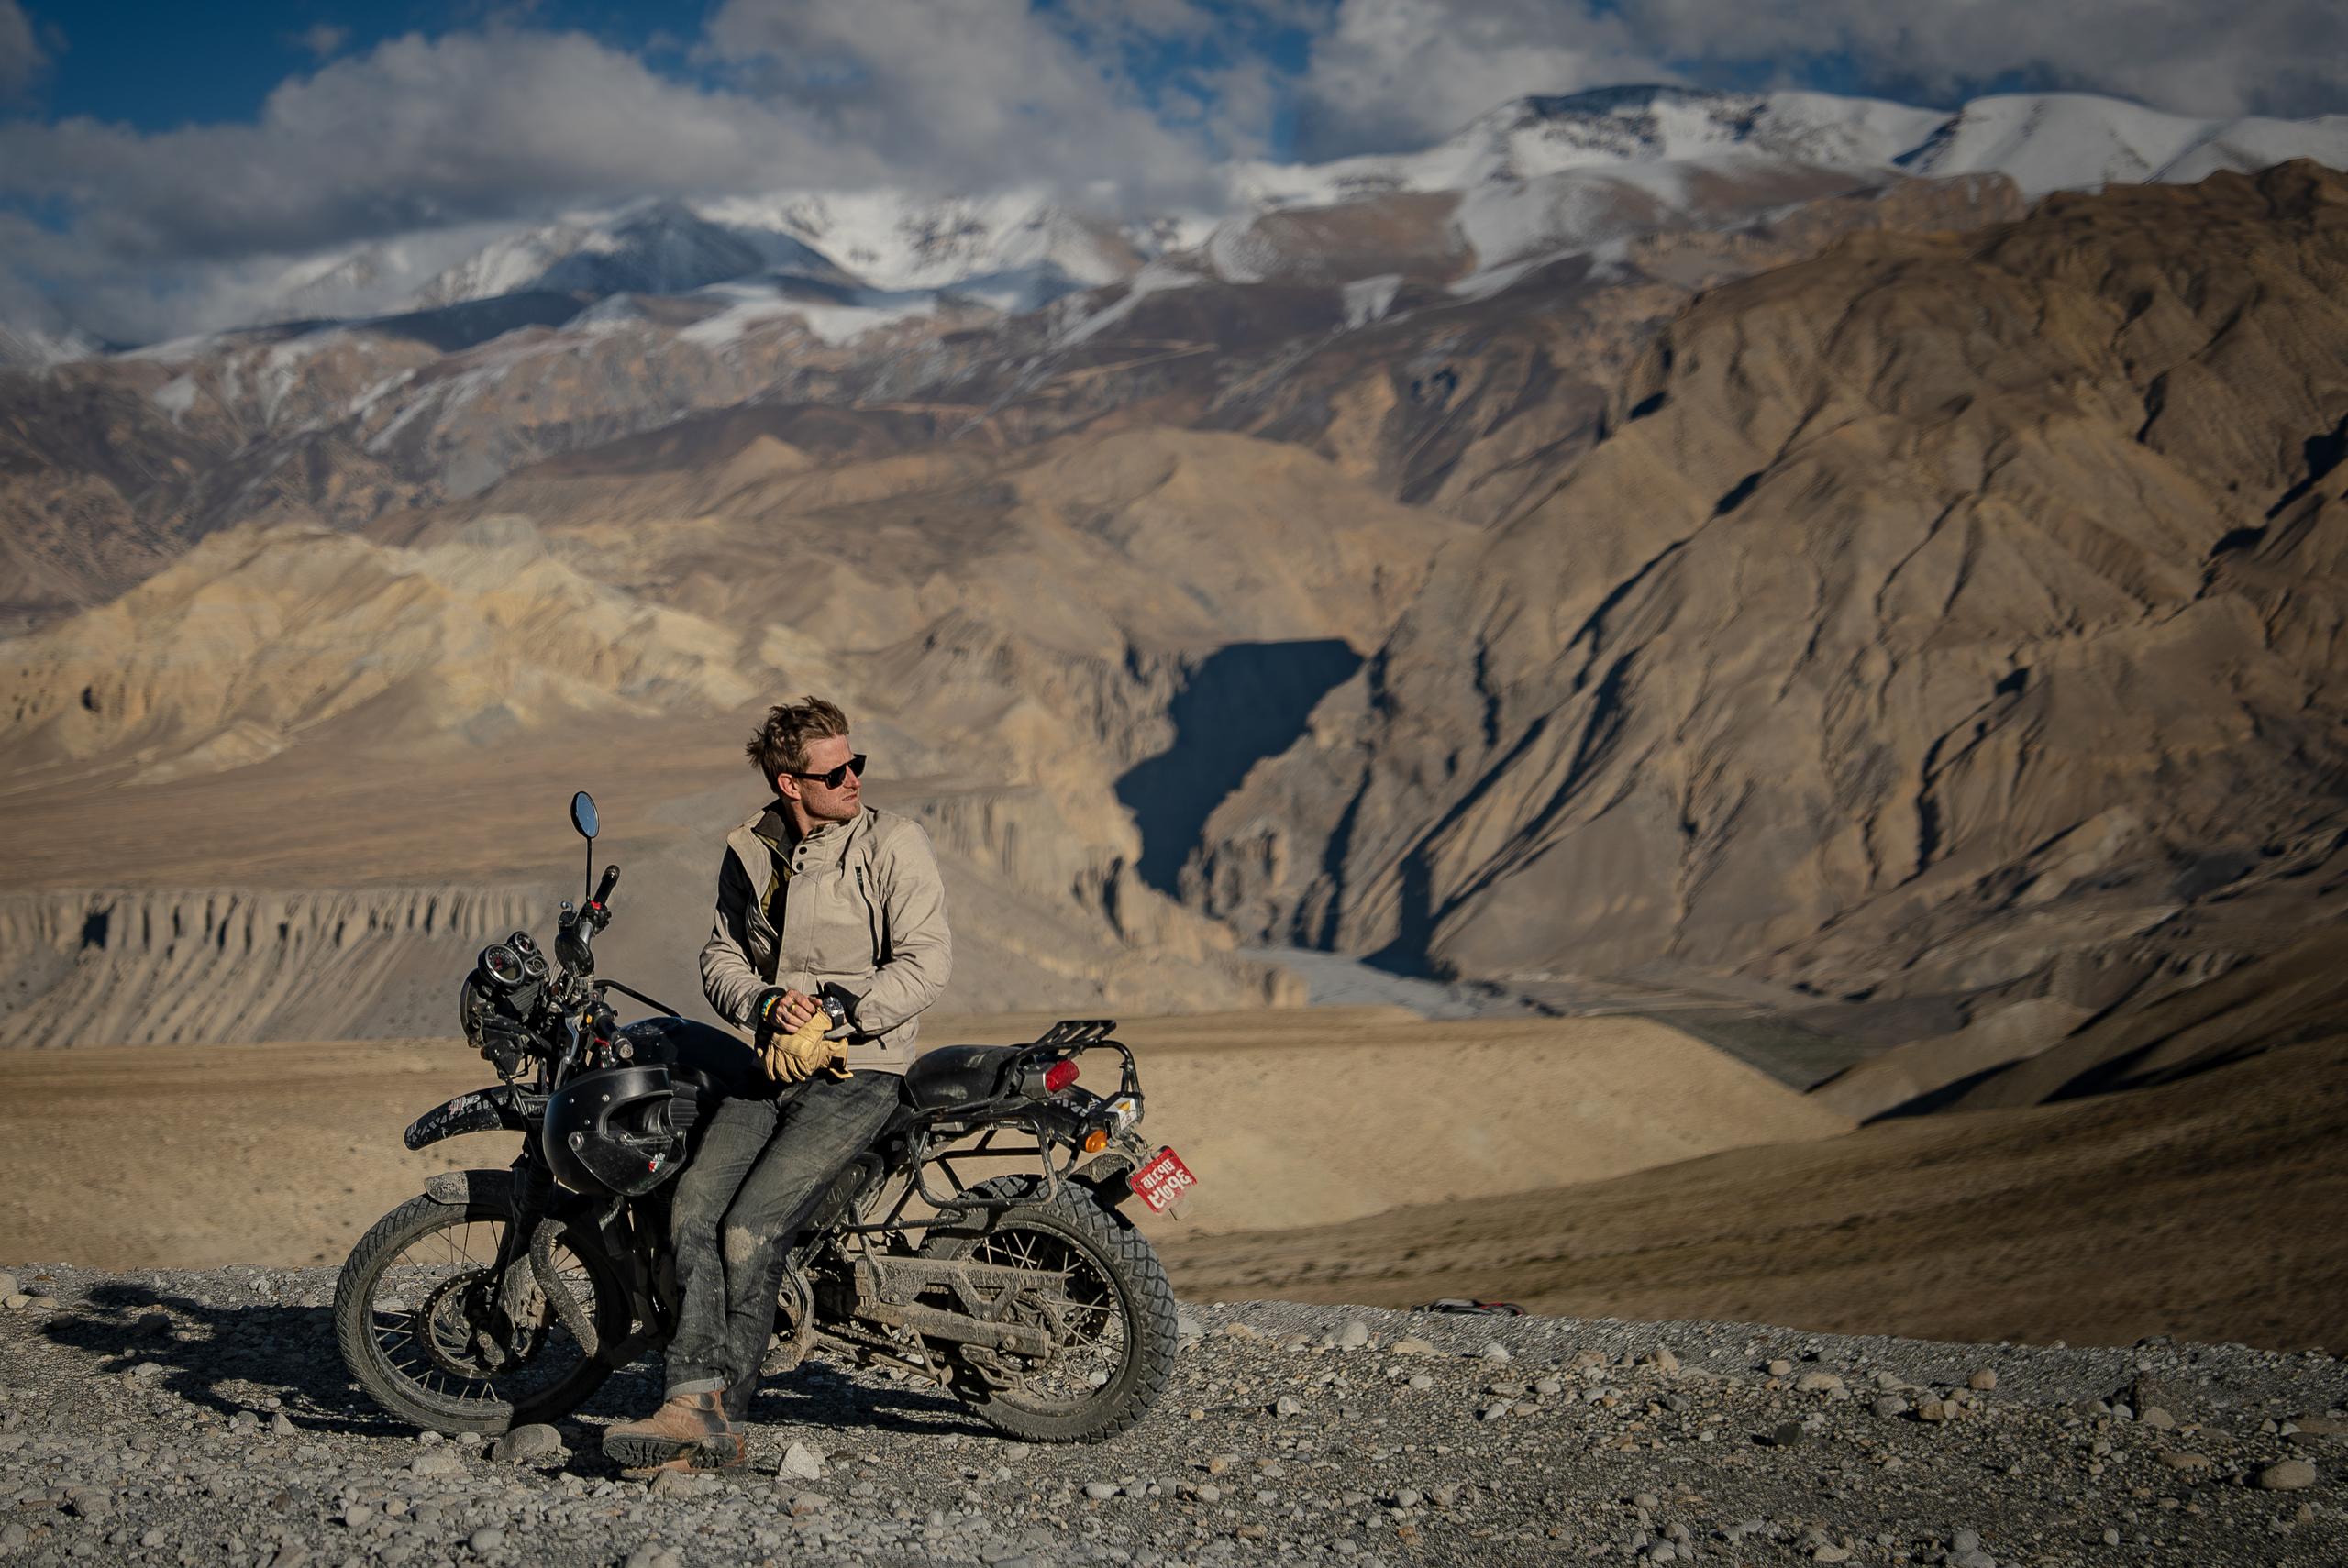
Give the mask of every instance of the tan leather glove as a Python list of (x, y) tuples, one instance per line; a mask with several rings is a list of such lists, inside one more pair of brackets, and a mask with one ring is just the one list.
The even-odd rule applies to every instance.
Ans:
[[(833, 1026), (833, 1021), (820, 1010), (792, 1033), (771, 1035), (761, 1055), (767, 1076), (779, 1083), (798, 1084), (820, 1069), (830, 1068), (835, 1077), (849, 1076), (844, 1066), (845, 1051), (841, 1045), (824, 1037)], [(834, 1067), (836, 1060), (844, 1065)]]

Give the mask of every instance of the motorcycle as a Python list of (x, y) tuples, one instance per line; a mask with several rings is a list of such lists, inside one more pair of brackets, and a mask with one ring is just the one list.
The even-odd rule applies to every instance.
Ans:
[[(552, 962), (525, 931), (486, 947), (459, 989), (464, 1033), (502, 1081), (435, 1108), (405, 1130), (412, 1151), (462, 1133), (503, 1130), (524, 1135), (510, 1168), (443, 1172), (365, 1232), (342, 1269), (333, 1310), (342, 1361), (373, 1402), (398, 1419), (453, 1435), (557, 1420), (588, 1400), (614, 1371), (668, 1343), (681, 1305), (670, 1239), (670, 1203), (701, 1124), (756, 1056), (737, 1039), (596, 972), (592, 941), (609, 923), (620, 868), (611, 865), (581, 906), (561, 904)], [(815, 1353), (929, 1379), (998, 1430), (1030, 1441), (1099, 1442), (1134, 1425), (1161, 1395), (1177, 1351), (1177, 1309), (1159, 1259), (1124, 1209), (1133, 1198), (1163, 1211), (1195, 1183), (1177, 1154), (1139, 1138), (1144, 1097), (1134, 1055), (1106, 1020), (1069, 1020), (1021, 1046), (949, 1046), (925, 1052), (904, 1075), (894, 1115), (820, 1197), (780, 1262), (776, 1330), (763, 1371), (781, 1372)], [(1080, 1058), (1100, 1053), (1118, 1059), (1118, 1087), (1106, 1097), (1078, 1087)], [(593, 869), (597, 811), (582, 790), (570, 812)], [(1009, 1156), (1021, 1172), (966, 1182), (969, 1165)], [(608, 993), (646, 1004), (655, 1015), (620, 1025)], [(825, 999), (836, 1024), (845, 1017), (837, 994)]]

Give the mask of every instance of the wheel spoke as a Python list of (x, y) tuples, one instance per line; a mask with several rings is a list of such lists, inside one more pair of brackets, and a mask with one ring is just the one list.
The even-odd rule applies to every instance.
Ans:
[(1098, 1397), (1125, 1358), (1126, 1329), (1122, 1299), (1114, 1281), (1091, 1253), (1057, 1230), (1024, 1221), (1015, 1213), (1003, 1216), (966, 1254), (975, 1262), (1058, 1276), (1055, 1286), (1024, 1291), (1012, 1310), (1013, 1318), (1026, 1326), (1051, 1330), (1057, 1344), (1051, 1355), (1041, 1358), (1011, 1357), (1018, 1403), (1061, 1413)]
[[(529, 1397), (572, 1375), (583, 1358), (579, 1343), (561, 1326), (552, 1300), (530, 1275), (526, 1297), (508, 1309), (512, 1331), (495, 1330), (487, 1317), (500, 1287), (498, 1266), (507, 1229), (504, 1222), (455, 1216), (412, 1239), (376, 1271), (367, 1307), (368, 1337), (380, 1369), (428, 1402), (469, 1411)], [(595, 1277), (573, 1250), (559, 1244), (552, 1254), (552, 1286), (568, 1291), (586, 1311), (596, 1310)], [(506, 1360), (493, 1368), (482, 1362), (478, 1336), (485, 1331), (498, 1336)]]

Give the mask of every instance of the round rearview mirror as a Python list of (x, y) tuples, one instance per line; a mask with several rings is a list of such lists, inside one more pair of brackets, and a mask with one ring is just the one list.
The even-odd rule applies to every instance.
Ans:
[(599, 820), (596, 806), (591, 795), (583, 790), (575, 793), (571, 803), (570, 815), (575, 829), (583, 837), (591, 841), (599, 834)]

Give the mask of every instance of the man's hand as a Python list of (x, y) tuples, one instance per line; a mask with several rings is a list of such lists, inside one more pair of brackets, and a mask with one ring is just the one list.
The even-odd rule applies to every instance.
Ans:
[(774, 1028), (776, 1032), (795, 1032), (822, 1010), (814, 998), (786, 987), (774, 1005)]
[(842, 1055), (840, 1047), (825, 1037), (830, 1023), (828, 1016), (820, 1012), (792, 1033), (776, 1032), (769, 1036), (761, 1054), (761, 1062), (769, 1077), (782, 1085), (799, 1083)]
[(814, 999), (791, 988), (774, 987), (761, 993), (753, 1005), (750, 1023), (761, 1050), (769, 1037), (794, 1033), (823, 1010)]

